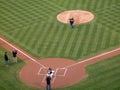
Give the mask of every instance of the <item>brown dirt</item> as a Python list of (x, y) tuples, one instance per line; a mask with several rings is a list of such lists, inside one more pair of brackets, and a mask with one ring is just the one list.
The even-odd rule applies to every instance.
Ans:
[(22, 59), (26, 62), (26, 64), (22, 69), (19, 74), (21, 80), (28, 85), (30, 85), (34, 87), (43, 88), (45, 88), (46, 83), (45, 82), (45, 76), (47, 72), (48, 67), (52, 67), (55, 72), (55, 76), (52, 79), (52, 88), (62, 88), (68, 86), (70, 86), (77, 83), (88, 75), (86, 74), (85, 70), (85, 67), (90, 64), (100, 61), (118, 54), (120, 54), (120, 48), (115, 49), (108, 52), (103, 53), (99, 55), (89, 58), (79, 62), (76, 62), (72, 60), (63, 58), (47, 58), (40, 60), (37, 59), (33, 57), (26, 52), (12, 44), (6, 40), (0, 37), (0, 46), (4, 47), (6, 49), (11, 52), (13, 49), (17, 49), (18, 51), (18, 57)]
[(57, 15), (57, 20), (63, 23), (69, 24), (69, 20), (70, 18), (74, 18), (74, 22), (75, 20), (74, 24), (78, 24), (85, 23), (89, 22), (94, 19), (94, 15), (90, 12), (81, 10), (69, 10), (71, 11), (66, 11), (62, 12)]

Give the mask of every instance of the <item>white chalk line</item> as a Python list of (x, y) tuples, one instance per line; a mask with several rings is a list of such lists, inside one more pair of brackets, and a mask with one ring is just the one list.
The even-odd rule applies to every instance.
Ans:
[[(55, 73), (53, 75), (51, 84), (52, 82), (52, 85), (55, 81), (57, 77), (65, 77), (67, 70), (67, 68), (56, 68)], [(43, 75), (45, 77), (42, 79), (42, 83), (45, 83), (45, 81), (47, 74), (44, 74), (40, 73), (43, 68), (41, 70), (41, 67), (38, 73), (38, 75)], [(60, 70), (64, 70), (64, 73), (60, 75), (56, 73)]]
[(63, 67), (64, 68), (68, 68), (79, 64), (87, 62), (96, 58), (102, 57), (102, 56), (114, 53), (115, 52), (120, 50), (120, 48), (118, 48), (107, 52), (105, 52), (96, 56), (86, 59), (77, 63), (73, 64)]
[[(60, 76), (65, 77), (67, 70), (67, 68), (57, 68), (55, 74), (55, 76), (53, 78), (52, 83), (54, 83), (57, 77)], [(57, 75), (57, 72), (61, 69), (65, 69), (64, 74), (62, 75)]]
[(46, 67), (31, 57), (23, 52), (19, 49), (14, 46), (5, 40), (1, 38), (0, 39), (2, 41), (11, 47), (15, 49), (19, 52), (21, 53), (34, 62), (38, 64), (44, 68), (46, 68)]
[[(54, 78), (53, 78), (51, 83), (55, 83), (54, 82), (56, 78), (56, 74), (58, 70), (58, 67), (55, 71)], [(41, 74), (39, 75), (44, 75), (44, 78), (42, 79), (42, 83), (44, 83), (46, 79), (47, 74)]]
[(45, 75), (41, 73), (41, 72), (43, 68), (42, 66), (38, 71), (38, 75)]

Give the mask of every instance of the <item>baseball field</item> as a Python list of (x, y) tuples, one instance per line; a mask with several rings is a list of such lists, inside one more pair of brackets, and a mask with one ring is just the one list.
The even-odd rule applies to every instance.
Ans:
[[(120, 48), (120, 0), (63, 0), (0, 0), (0, 37), (2, 37), (6, 40), (28, 53), (32, 56), (38, 59), (53, 58), (66, 58), (72, 60), (76, 62), (80, 62), (88, 58), (90, 58), (103, 53), (108, 52), (115, 49)], [(110, 57), (96, 63), (88, 65), (85, 68), (87, 76), (81, 80), (77, 83), (70, 85), (62, 87), (51, 89), (54, 90), (120, 90), (120, 57), (119, 52), (117, 55), (113, 55)], [(44, 90), (44, 87), (39, 88), (37, 87), (30, 86), (20, 79), (19, 74), (22, 68), (26, 65), (24, 61), (19, 58), (17, 64), (12, 63), (12, 57), (11, 52), (8, 51), (8, 53), (10, 60), (9, 66), (7, 67), (4, 66), (4, 60), (3, 56), (6, 49), (2, 47), (2, 43), (0, 41), (0, 90)], [(75, 24), (73, 29), (71, 29), (69, 24), (60, 22), (57, 19), (57, 15), (65, 11), (69, 11), (71, 10), (83, 10), (91, 12), (94, 15), (94, 19), (92, 21), (85, 23)], [(76, 71), (76, 73), (80, 71)], [(62, 83), (65, 81), (61, 82)]]

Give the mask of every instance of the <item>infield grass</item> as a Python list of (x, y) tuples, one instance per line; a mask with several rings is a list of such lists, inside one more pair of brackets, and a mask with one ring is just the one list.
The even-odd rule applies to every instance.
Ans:
[[(120, 20), (119, 12), (120, 6), (120, 1), (118, 0), (110, 0), (112, 1), (106, 0), (74, 0), (76, 1), (72, 2), (69, 0), (63, 1), (65, 0), (58, 0), (60, 1), (52, 0), (16, 0), (5, 0), (0, 2), (0, 10), (1, 14), (0, 21), (0, 31), (1, 35), (5, 37), (22, 48), (23, 49), (35, 56), (39, 58), (55, 57), (66, 58), (70, 58), (75, 60), (79, 60), (83, 58), (89, 57), (102, 52), (118, 47), (120, 44), (120, 31), (119, 33), (120, 24), (119, 26)], [(64, 24), (57, 21), (56, 16), (60, 13), (66, 10), (75, 10), (77, 9), (82, 10), (86, 10), (92, 12), (95, 16), (94, 20), (88, 23), (79, 25), (75, 25), (75, 26), (74, 30), (71, 30), (69, 25), (68, 24)]]

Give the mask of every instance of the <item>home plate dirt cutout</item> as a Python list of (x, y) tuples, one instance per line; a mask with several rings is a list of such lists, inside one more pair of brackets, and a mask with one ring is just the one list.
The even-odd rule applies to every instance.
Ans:
[(62, 22), (63, 23), (69, 24), (69, 20), (70, 18), (74, 18), (74, 24), (80, 24), (89, 22), (94, 19), (94, 16), (91, 12), (82, 10), (68, 10), (70, 11), (65, 11), (58, 14), (57, 17), (58, 21)]

